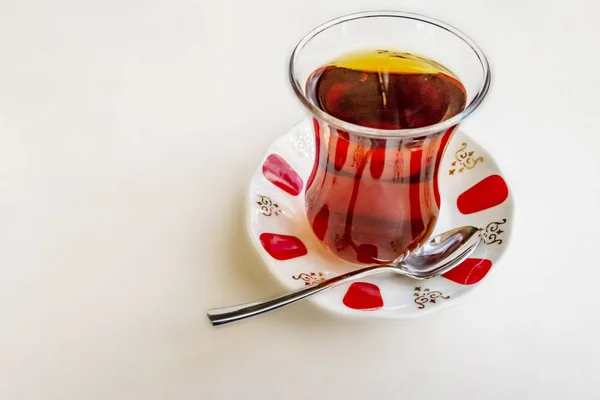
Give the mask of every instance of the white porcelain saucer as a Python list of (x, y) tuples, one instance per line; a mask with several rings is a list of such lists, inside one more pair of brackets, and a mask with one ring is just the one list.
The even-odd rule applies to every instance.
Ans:
[[(401, 319), (413, 318), (448, 307), (466, 299), (497, 266), (499, 260), (509, 244), (513, 223), (513, 201), (509, 187), (493, 156), (459, 129), (449, 143), (440, 167), (439, 186), (442, 199), (439, 218), (434, 234), (462, 225), (475, 225), (485, 229), (484, 241), (470, 258), (443, 276), (424, 281), (417, 281), (395, 275), (378, 275), (343, 285), (312, 297), (311, 301), (329, 312), (350, 316)], [(311, 171), (315, 155), (314, 138), (311, 121), (305, 120), (281, 136), (269, 147), (261, 164), (252, 177), (247, 200), (247, 228), (252, 241), (268, 269), (286, 289), (293, 289), (312, 284), (359, 267), (343, 261), (327, 251), (313, 234), (306, 217), (304, 206), (304, 185)]]

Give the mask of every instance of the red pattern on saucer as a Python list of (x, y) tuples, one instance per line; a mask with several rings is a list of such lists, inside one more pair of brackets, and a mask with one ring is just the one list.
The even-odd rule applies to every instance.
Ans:
[(379, 287), (375, 284), (364, 282), (354, 282), (349, 287), (343, 299), (343, 303), (349, 308), (357, 310), (374, 310), (382, 308), (384, 304)]
[(276, 154), (271, 154), (265, 161), (262, 168), (263, 174), (267, 180), (291, 195), (296, 196), (301, 193), (303, 186), (303, 182), (301, 178), (295, 170), (280, 156)]
[(298, 238), (294, 236), (269, 233), (264, 233), (260, 235), (260, 240), (263, 247), (272, 257), (280, 261), (292, 259), (306, 255), (309, 252), (303, 242)]
[(492, 266), (492, 262), (487, 259), (469, 258), (451, 270), (442, 275), (445, 278), (457, 283), (464, 285), (472, 285), (477, 283), (483, 279), (490, 270)]
[(508, 197), (508, 188), (504, 179), (498, 175), (491, 175), (469, 188), (458, 197), (457, 202), (457, 206), (460, 212), (464, 214), (470, 214), (488, 209), (503, 203)]

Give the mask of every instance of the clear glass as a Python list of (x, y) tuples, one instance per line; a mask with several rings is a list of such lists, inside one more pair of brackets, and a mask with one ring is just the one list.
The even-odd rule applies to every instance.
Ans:
[[(306, 208), (308, 219), (315, 234), (328, 249), (344, 260), (355, 263), (387, 263), (400, 260), (427, 240), (434, 228), (439, 212), (440, 201), (437, 182), (437, 173), (445, 146), (457, 124), (477, 108), (487, 93), (490, 83), (489, 64), (484, 54), (471, 39), (458, 30), (444, 23), (424, 16), (400, 12), (366, 12), (341, 17), (326, 23), (312, 31), (299, 42), (291, 56), (289, 73), (292, 86), (299, 99), (313, 116), (316, 147), (316, 159), (306, 187)], [(439, 63), (451, 70), (466, 89), (466, 107), (458, 114), (437, 124), (411, 129), (379, 129), (353, 124), (330, 115), (316, 104), (314, 97), (306, 94), (306, 82), (316, 70), (349, 53), (377, 49), (412, 53)]]

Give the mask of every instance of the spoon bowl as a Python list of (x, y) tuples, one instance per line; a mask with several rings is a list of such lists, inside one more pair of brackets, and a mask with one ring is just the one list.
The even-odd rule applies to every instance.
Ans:
[(448, 271), (453, 268), (461, 262), (473, 252), (481, 240), (481, 229), (471, 226), (465, 226), (447, 231), (431, 239), (422, 246), (413, 252), (403, 261), (394, 266), (402, 270), (404, 275), (415, 279), (428, 279), (436, 277)]

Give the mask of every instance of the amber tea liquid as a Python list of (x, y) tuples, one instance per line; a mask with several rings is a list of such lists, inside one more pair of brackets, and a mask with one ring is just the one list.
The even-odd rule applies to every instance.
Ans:
[[(307, 185), (306, 195), (307, 215), (314, 232), (327, 248), (345, 260), (357, 263), (385, 263), (395, 260), (422, 244), (432, 233), (439, 211), (439, 195), (437, 191), (437, 173), (444, 147), (451, 134), (447, 131), (418, 138), (371, 138), (351, 132), (339, 130), (315, 119), (315, 128), (317, 159)], [(460, 113), (466, 105), (466, 92), (464, 87), (448, 69), (436, 62), (407, 53), (376, 50), (349, 54), (313, 72), (306, 83), (307, 96), (323, 110), (336, 118), (358, 125), (386, 130), (417, 128), (435, 124)]]

